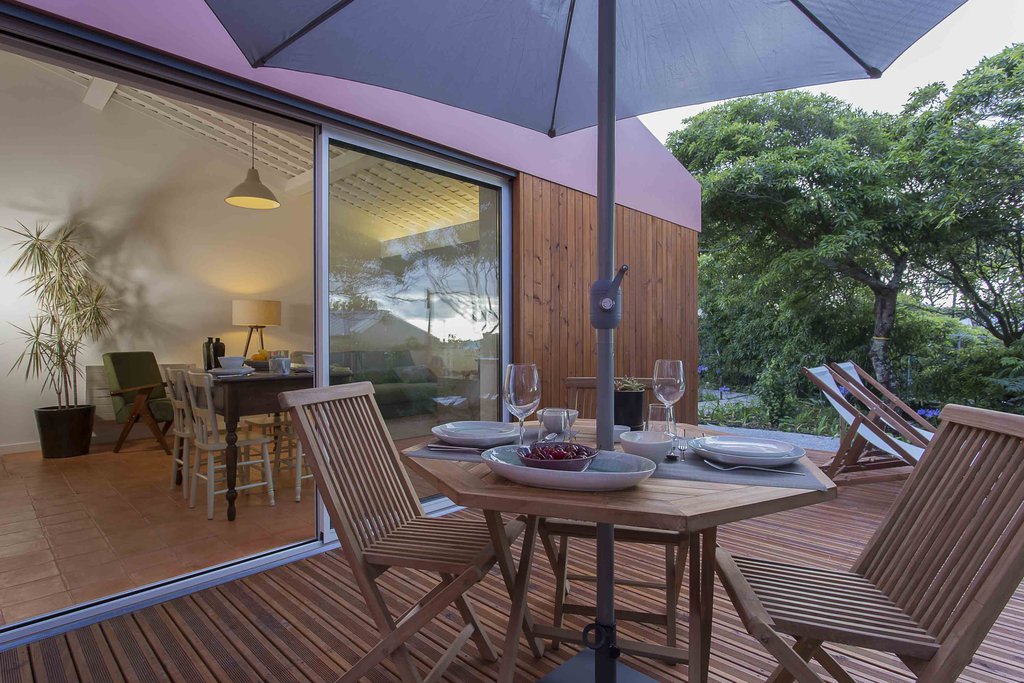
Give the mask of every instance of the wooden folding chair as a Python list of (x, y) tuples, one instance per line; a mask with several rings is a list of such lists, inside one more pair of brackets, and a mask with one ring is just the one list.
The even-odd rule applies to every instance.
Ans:
[[(660, 546), (665, 550), (665, 581), (650, 581), (620, 578), (615, 584), (663, 591), (664, 607), (659, 611), (635, 610), (621, 610), (616, 614), (617, 619), (664, 627), (666, 631), (665, 646), (648, 646), (643, 649), (649, 656), (673, 663), (686, 661), (686, 650), (677, 647), (677, 606), (685, 570), (689, 537), (687, 533), (661, 530), (616, 526), (615, 541)], [(565, 615), (594, 616), (594, 605), (572, 602), (569, 597), (570, 582), (596, 582), (596, 576), (589, 574), (572, 574), (568, 572), (571, 538), (595, 539), (596, 535), (596, 524), (560, 519), (544, 519), (540, 521), (539, 534), (555, 578), (553, 625), (561, 628)], [(595, 411), (596, 377), (570, 377), (565, 380), (568, 397), (568, 406), (579, 411), (580, 417), (593, 417)], [(642, 378), (649, 400), (653, 384), (651, 378)], [(552, 647), (557, 649), (560, 643), (553, 639)]]
[(882, 523), (850, 571), (823, 570), (758, 559), (733, 557), (722, 547), (717, 552), (718, 573), (748, 632), (762, 643), (781, 663), (769, 679), (770, 683), (818, 683), (823, 680), (808, 662), (813, 658), (840, 683), (854, 681), (822, 646), (826, 641), (894, 653), (906, 664), (919, 682), (940, 683), (956, 681), (1024, 577), (1024, 417), (951, 404), (941, 412), (942, 424)]
[[(497, 655), (465, 594), (486, 575), (497, 559), (485, 520), (425, 516), (374, 398), (372, 383), (364, 382), (280, 394), (281, 407), (289, 410), (293, 425), (305, 448), (309, 464), (363, 598), (382, 638), (340, 681), (355, 682), (368, 675), (384, 658), (392, 658), (404, 682), (421, 681), (405, 643), (451, 604), (455, 605), (466, 625), (423, 680), (438, 681), (470, 637), (483, 660), (497, 661)], [(397, 620), (390, 614), (375, 580), (392, 567), (438, 573), (440, 582)], [(519, 520), (505, 525), (509, 539), (515, 539), (526, 526)]]
[[(849, 381), (826, 365), (810, 368), (802, 368), (801, 373), (819, 388), (840, 417), (844, 427), (839, 447), (832, 461), (826, 468), (826, 474), (838, 484), (860, 484), (902, 479), (909, 475), (909, 468), (915, 466), (924, 451), (926, 442), (921, 438), (905, 441), (889, 433), (886, 415), (877, 409), (871, 409), (865, 414), (852, 403), (843, 392), (856, 396), (852, 390), (848, 389)], [(891, 468), (902, 468), (899, 472), (878, 472)]]
[(914, 410), (895, 394), (879, 382), (869, 373), (852, 361), (828, 364), (838, 382), (870, 410), (876, 410), (887, 426), (908, 441), (923, 447), (930, 441), (935, 431), (935, 426)]
[[(582, 376), (580, 377), (567, 377), (564, 382), (567, 393), (567, 407), (577, 410), (581, 418), (596, 418), (596, 377), (590, 376)], [(637, 378), (646, 388), (645, 404), (652, 399), (653, 380), (649, 378)]]

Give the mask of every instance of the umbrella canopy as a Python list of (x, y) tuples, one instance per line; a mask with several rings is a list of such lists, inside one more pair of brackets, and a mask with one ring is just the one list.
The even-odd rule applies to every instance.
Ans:
[[(598, 125), (598, 281), (591, 286), (590, 317), (597, 332), (597, 391), (598, 447), (612, 447), (612, 393), (614, 330), (621, 318), (620, 271), (614, 282), (614, 182), (615, 120), (663, 109), (762, 92), (880, 75), (901, 53), (966, 0), (590, 0), (405, 0), (206, 0), (253, 67), (283, 68), (332, 76), (398, 90), (554, 135)], [(594, 680), (613, 683), (618, 675), (614, 602), (614, 526), (606, 523), (597, 526), (597, 608), (594, 635)], [(585, 666), (553, 673), (550, 681), (580, 681)], [(628, 681), (653, 680), (626, 668)]]
[[(413, 94), (550, 134), (561, 134), (597, 124), (597, 2), (568, 0), (432, 0), (423, 3), (380, 0), (206, 0), (252, 66), (276, 67), (349, 79)], [(880, 75), (899, 55), (965, 0), (618, 0), (616, 33), (618, 84), (615, 112), (617, 118), (748, 94)]]

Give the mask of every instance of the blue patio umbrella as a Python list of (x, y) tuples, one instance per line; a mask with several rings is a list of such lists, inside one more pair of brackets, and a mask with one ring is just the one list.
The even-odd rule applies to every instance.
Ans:
[[(598, 280), (591, 287), (591, 322), (597, 331), (598, 445), (611, 448), (614, 330), (621, 318), (620, 272), (615, 280), (614, 172), (615, 120), (664, 109), (763, 92), (853, 79), (878, 77), (900, 54), (966, 0), (349, 0), (206, 0), (253, 67), (273, 67), (322, 74), (399, 90), (554, 135), (598, 125)], [(608, 571), (600, 570), (598, 626), (613, 634), (598, 651), (598, 674), (614, 681), (614, 620)], [(598, 525), (599, 566), (611, 569), (613, 526)]]

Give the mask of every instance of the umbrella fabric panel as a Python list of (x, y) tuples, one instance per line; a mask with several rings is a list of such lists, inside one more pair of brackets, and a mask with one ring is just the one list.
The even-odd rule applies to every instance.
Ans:
[[(402, 91), (541, 131), (561, 133), (596, 125), (597, 3), (593, 0), (352, 0), (348, 2), (333, 0), (206, 0), (250, 63), (334, 76)], [(686, 105), (755, 93), (877, 75), (919, 38), (965, 0), (619, 0), (617, 34), (618, 118)]]

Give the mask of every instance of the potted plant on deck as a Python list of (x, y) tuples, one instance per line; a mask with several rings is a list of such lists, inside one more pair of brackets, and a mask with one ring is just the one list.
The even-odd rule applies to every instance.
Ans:
[(614, 405), (614, 424), (627, 426), (632, 430), (642, 430), (644, 421), (644, 402), (646, 387), (641, 381), (630, 377), (615, 380)]
[(46, 226), (30, 229), (21, 224), (19, 229), (4, 228), (18, 237), (15, 244), (18, 254), (8, 273), (21, 273), (26, 289), (25, 294), (34, 297), (38, 310), (25, 327), (15, 326), (24, 340), (24, 349), (10, 370), (23, 369), (26, 380), (43, 378), (45, 391), (52, 390), (57, 404), (36, 409), (35, 414), (43, 458), (67, 457), (89, 453), (95, 410), (93, 405), (79, 403), (80, 354), (86, 341), (98, 338), (108, 330), (111, 307), (108, 302), (105, 287), (99, 283), (90, 265), (90, 259), (79, 239), (77, 226), (69, 224), (52, 231)]

